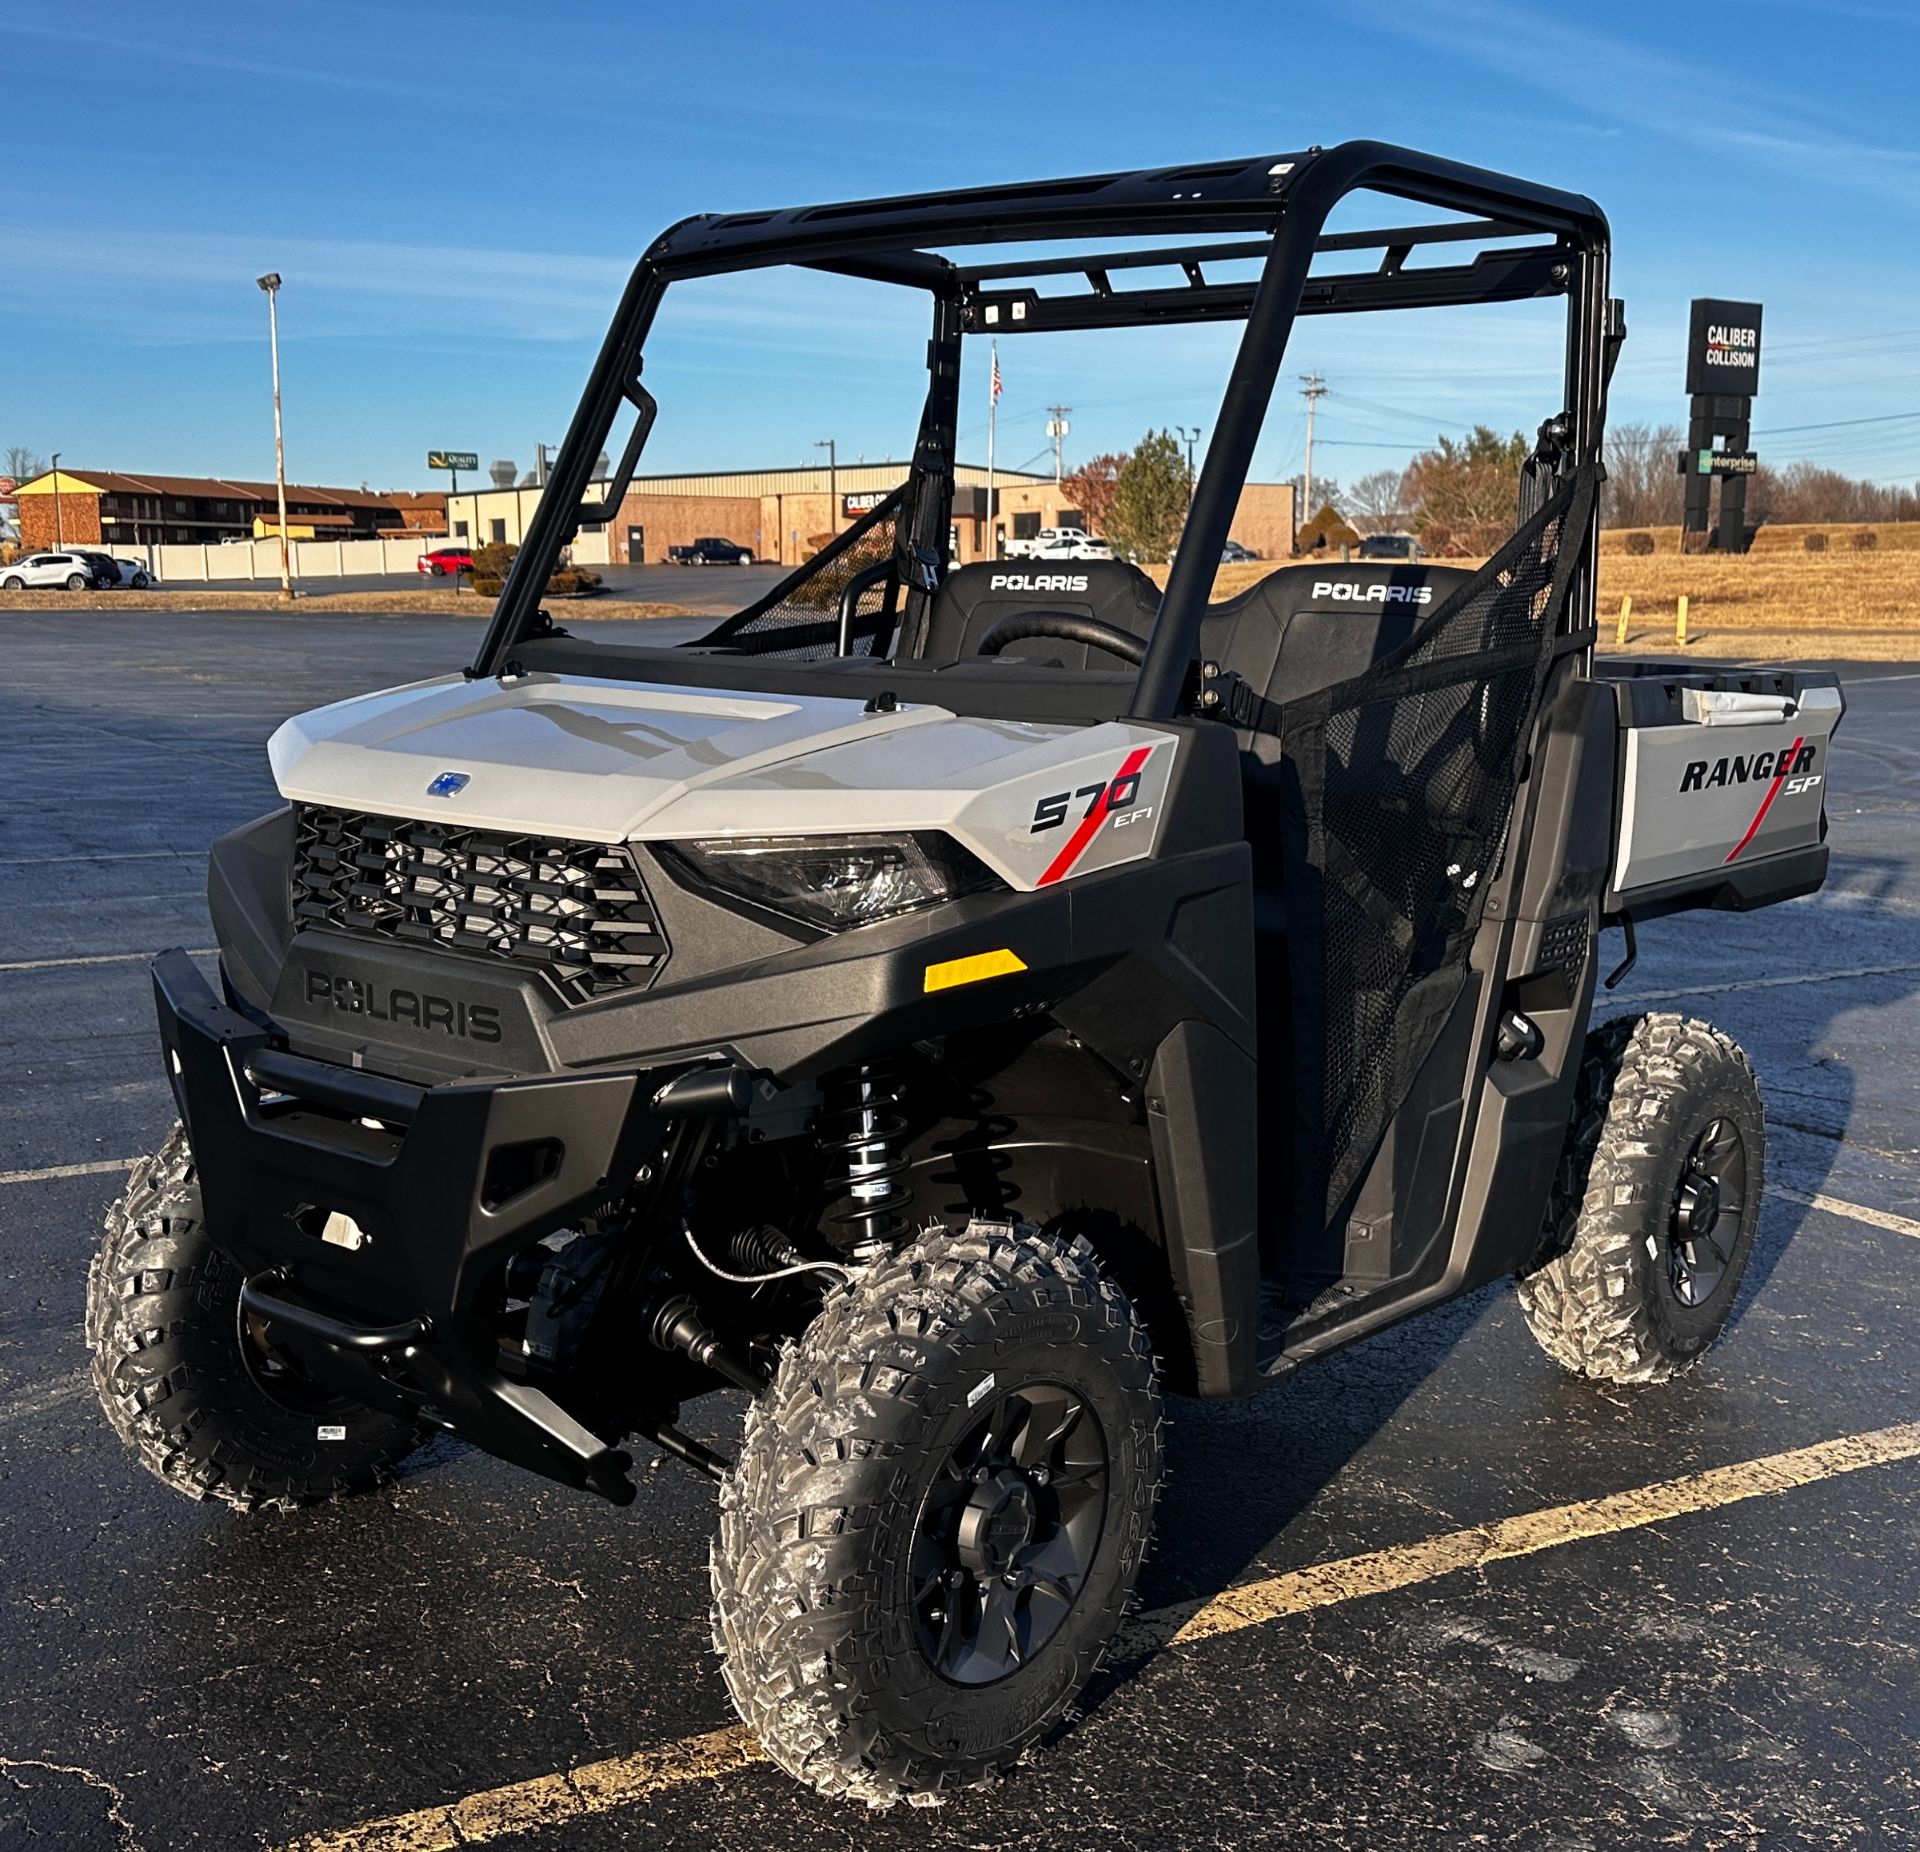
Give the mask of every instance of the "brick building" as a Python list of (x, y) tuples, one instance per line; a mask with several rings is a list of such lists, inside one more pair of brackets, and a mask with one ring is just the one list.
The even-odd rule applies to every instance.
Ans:
[[(574, 554), (584, 562), (659, 563), (671, 548), (713, 535), (753, 549), (759, 558), (789, 564), (804, 562), (828, 537), (850, 525), (905, 479), (908, 466), (901, 462), (843, 465), (831, 474), (825, 466), (640, 478), (633, 483), (611, 522), (583, 529)], [(1042, 527), (1084, 524), (1070, 494), (1048, 476), (1001, 470), (993, 477), (999, 546), (1036, 534)], [(542, 493), (536, 486), (459, 493), (447, 502), (448, 529), (455, 539), (520, 543)], [(1295, 532), (1291, 485), (1248, 483), (1243, 490), (1232, 535), (1265, 559), (1287, 558)], [(957, 465), (951, 543), (955, 564), (987, 558), (986, 471), (978, 465)]]
[[(19, 484), (17, 492), (21, 543), (30, 550), (66, 545), (202, 544), (278, 534), (277, 486), (269, 482), (61, 469)], [(368, 539), (389, 533), (445, 533), (445, 496), (289, 485), (287, 491), (289, 538)]]

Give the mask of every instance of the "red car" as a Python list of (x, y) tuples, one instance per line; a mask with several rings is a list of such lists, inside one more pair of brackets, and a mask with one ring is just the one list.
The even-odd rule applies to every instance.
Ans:
[(474, 567), (471, 546), (455, 545), (435, 549), (421, 556), (417, 562), (417, 570), (435, 577), (463, 571), (470, 573)]

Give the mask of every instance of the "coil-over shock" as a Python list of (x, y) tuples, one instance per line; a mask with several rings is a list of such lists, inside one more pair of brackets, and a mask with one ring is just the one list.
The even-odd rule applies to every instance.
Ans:
[(834, 1193), (826, 1223), (835, 1245), (858, 1255), (886, 1246), (902, 1227), (914, 1192), (904, 1180), (909, 1164), (903, 1141), (907, 1121), (899, 1110), (904, 1094), (897, 1066), (884, 1061), (841, 1070), (823, 1083), (825, 1106), (818, 1122), (819, 1148), (827, 1161), (829, 1189)]

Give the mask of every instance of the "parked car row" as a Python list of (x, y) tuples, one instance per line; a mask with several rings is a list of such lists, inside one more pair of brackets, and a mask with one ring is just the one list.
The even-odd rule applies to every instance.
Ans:
[(158, 582), (155, 574), (144, 562), (90, 550), (71, 549), (27, 554), (0, 570), (0, 589), (15, 591), (26, 589), (64, 589), (72, 591), (120, 588), (145, 589)]
[(1005, 555), (1009, 558), (1110, 560), (1115, 556), (1107, 543), (1076, 527), (1043, 527), (1034, 535), (1013, 538), (1006, 543)]
[[(1230, 538), (1223, 544), (1219, 564), (1226, 565), (1256, 562), (1261, 555)], [(1169, 550), (1168, 559), (1170, 564), (1177, 556), (1178, 546)]]

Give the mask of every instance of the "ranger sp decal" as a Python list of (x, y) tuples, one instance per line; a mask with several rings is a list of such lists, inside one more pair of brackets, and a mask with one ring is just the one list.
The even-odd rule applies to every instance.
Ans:
[(1791, 747), (1777, 756), (1777, 769), (1758, 809), (1744, 835), (1725, 858), (1726, 863), (1732, 863), (1755, 837), (1789, 773), (1804, 771), (1812, 763), (1812, 748), (1804, 748), (1804, 735), (1794, 741)]

